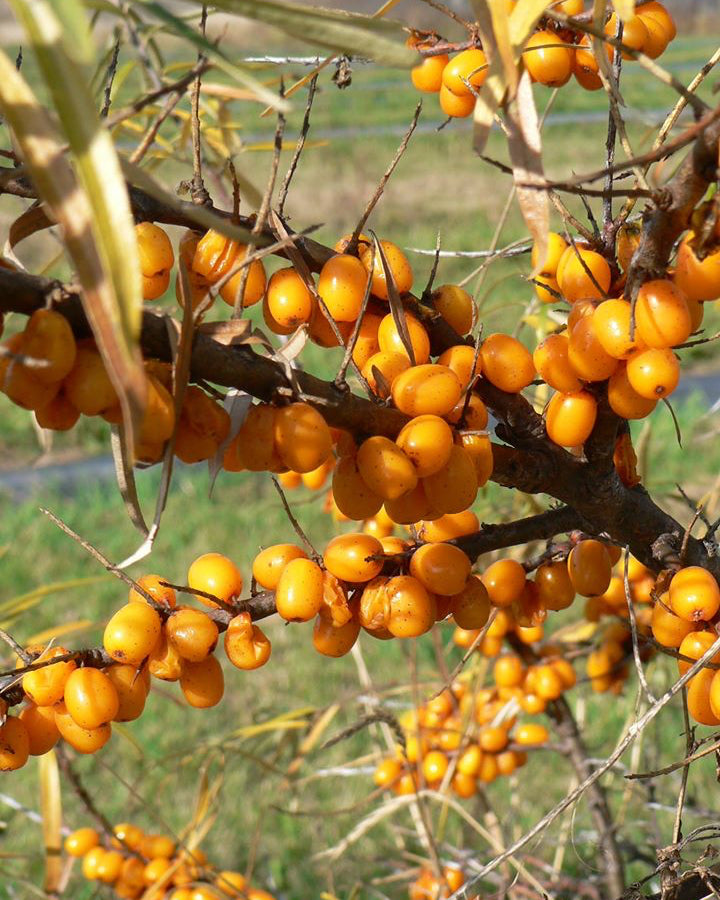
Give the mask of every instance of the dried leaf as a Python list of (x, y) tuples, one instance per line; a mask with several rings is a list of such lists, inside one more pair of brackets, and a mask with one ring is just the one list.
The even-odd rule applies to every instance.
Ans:
[(298, 327), (294, 333), (286, 339), (282, 347), (276, 352), (289, 362), (291, 362), (297, 358), (302, 351), (306, 344), (309, 336), (309, 326), (305, 323)]
[[(234, 440), (247, 417), (253, 400), (252, 396), (246, 392), (231, 387), (227, 392), (223, 404), (230, 417), (230, 429), (225, 439), (219, 446), (213, 458), (208, 461), (210, 482), (209, 487), (209, 496), (211, 496), (217, 476), (222, 468), (225, 451), (230, 444)], [(230, 320), (237, 323), (245, 320)]]
[(534, 101), (530, 74), (526, 69), (521, 76), (516, 95), (508, 105), (507, 125), (508, 129), (508, 145), (518, 200), (524, 219), (537, 249), (537, 263), (530, 277), (534, 277), (542, 270), (547, 254), (549, 223), (549, 205), (547, 191), (532, 187), (533, 184), (544, 184), (545, 180), (543, 169), (539, 120)]
[(635, 15), (635, 0), (613, 0), (613, 6), (619, 17), (625, 22), (627, 21)]
[(137, 492), (132, 454), (132, 446), (128, 450), (128, 442), (123, 432), (123, 425), (118, 426), (112, 425), (111, 430), (111, 447), (117, 484), (130, 520), (137, 530), (147, 537), (148, 529), (142, 510)]
[(380, 258), (386, 279), (389, 304), (394, 323), (412, 366), (416, 365), (416, 360), (401, 298), (397, 289), (392, 271), (381, 244), (378, 240), (376, 235), (371, 231), (374, 240), (375, 252)]
[(232, 319), (225, 321), (220, 321), (203, 323), (197, 327), (197, 331), (211, 338), (217, 342), (226, 346), (235, 345), (240, 345), (245, 343), (245, 338), (252, 332), (252, 322), (248, 319)]
[(62, 876), (61, 835), (62, 821), (62, 801), (60, 785), (59, 768), (55, 751), (51, 750), (38, 758), (40, 789), (40, 806), (43, 823), (43, 835), (45, 851), (45, 866), (44, 889), (49, 896), (58, 891)]

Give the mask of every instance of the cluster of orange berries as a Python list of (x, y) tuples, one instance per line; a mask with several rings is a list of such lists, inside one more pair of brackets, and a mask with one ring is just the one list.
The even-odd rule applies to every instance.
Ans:
[[(573, 76), (584, 89), (593, 91), (601, 88), (600, 66), (589, 35), (545, 18), (526, 42), (521, 61), (533, 81), (552, 88), (562, 87)], [(477, 95), (487, 76), (488, 64), (485, 54), (479, 47), (471, 47), (451, 57), (445, 53), (428, 56), (410, 72), (413, 84), (418, 91), (439, 94), (440, 109), (449, 117), (462, 118), (472, 115)], [(677, 33), (673, 19), (660, 2), (642, 4), (637, 13), (624, 23), (622, 42), (632, 50), (642, 52), (654, 59), (660, 56)], [(584, 0), (561, 0), (553, 5), (554, 11), (571, 16), (580, 15), (584, 10)], [(435, 35), (413, 34), (407, 42), (411, 47), (431, 49), (437, 39)], [(615, 37), (618, 21), (614, 12), (605, 25), (605, 35)], [(616, 51), (610, 44), (605, 44), (605, 51), (612, 62)], [(622, 59), (633, 59), (632, 55), (623, 50)], [(509, 12), (514, 6), (513, 0), (508, 0)]]
[[(409, 887), (409, 900), (445, 900), (449, 897), (464, 884), (466, 879), (462, 870), (458, 865), (450, 864), (443, 867), (439, 875), (428, 867), (422, 867), (417, 878)], [(473, 895), (467, 900), (477, 900), (477, 895)]]
[[(488, 784), (503, 776), (507, 776), (527, 763), (526, 748), (543, 746), (548, 740), (548, 732), (544, 725), (532, 722), (517, 724), (517, 687), (532, 671), (525, 670), (519, 657), (509, 654), (498, 659), (495, 665), (495, 687), (472, 691), (466, 682), (457, 682), (425, 704), (409, 711), (400, 718), (405, 745), (398, 745), (394, 755), (381, 761), (376, 768), (373, 777), (375, 784), (401, 795), (413, 793), (422, 785), (433, 790), (447, 783), (459, 798), (469, 798), (477, 792), (479, 784)], [(550, 663), (563, 671), (569, 688), (576, 681), (571, 664), (557, 658)]]
[(81, 859), (82, 874), (88, 880), (111, 886), (115, 896), (124, 900), (135, 900), (153, 886), (165, 900), (227, 900), (232, 897), (241, 900), (275, 900), (270, 893), (250, 885), (242, 873), (229, 870), (219, 871), (208, 863), (207, 855), (200, 849), (189, 851), (176, 845), (175, 841), (167, 835), (146, 833), (133, 823), (121, 823), (113, 827), (114, 836), (107, 840), (101, 840), (101, 835), (92, 827), (83, 827), (72, 832), (63, 843), (68, 856)]

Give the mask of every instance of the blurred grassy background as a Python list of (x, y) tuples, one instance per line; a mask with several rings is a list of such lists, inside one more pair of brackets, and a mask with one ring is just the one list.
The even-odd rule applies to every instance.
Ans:
[[(225, 772), (216, 825), (202, 845), (217, 865), (243, 869), (254, 853), (257, 883), (269, 885), (284, 898), (319, 897), (322, 890), (350, 898), (355, 882), (380, 878), (415, 862), (418, 847), (407, 812), (379, 825), (332, 866), (311, 862), (311, 855), (338, 841), (379, 802), (371, 798), (367, 756), (378, 743), (371, 728), (325, 752), (313, 751), (291, 778), (285, 774), (316, 712), (335, 702), (341, 707), (318, 743), (363, 716), (362, 688), (354, 659), (328, 660), (312, 652), (310, 627), (267, 623), (274, 650), (270, 664), (255, 674), (227, 670), (226, 697), (213, 711), (188, 710), (174, 687), (154, 689), (143, 718), (117, 730), (112, 743), (97, 757), (78, 760), (77, 767), (104, 813), (113, 821), (131, 820), (149, 830), (181, 830), (187, 821), (203, 765)], [(127, 556), (139, 541), (112, 486), (91, 483), (70, 497), (52, 488), (26, 501), (4, 501), (0, 525), (0, 624), (22, 641), (62, 622), (73, 630), (61, 640), (72, 647), (97, 643), (105, 620), (124, 600), (125, 590), (38, 512), (45, 504), (115, 560)], [(294, 228), (319, 223), (318, 238), (330, 243), (351, 228), (391, 157), (418, 100), (405, 74), (358, 64), (349, 90), (338, 91), (325, 72), (313, 114), (311, 141), (301, 162), (287, 208)], [(440, 118), (433, 97), (426, 98), (421, 124), (370, 222), (380, 234), (406, 247), (432, 248), (439, 228), (445, 249), (476, 250), (488, 248), (508, 195), (510, 180), (474, 157), (467, 125), (456, 122), (436, 134)], [(221, 474), (211, 499), (204, 467), (178, 472), (153, 557), (132, 572), (156, 571), (181, 583), (192, 558), (212, 548), (234, 557), (248, 579), (250, 560), (259, 547), (293, 535), (267, 478)], [(685, 449), (679, 450), (669, 412), (662, 406), (633, 432), (646, 444), (648, 488), (668, 494), (679, 480), (693, 496), (700, 496), (718, 472), (720, 452), (704, 402), (697, 397), (676, 404)], [(551, 178), (591, 170), (604, 162), (604, 97), (570, 86), (557, 94), (544, 134), (546, 169)], [(37, 764), (33, 762), (0, 783), (1, 897), (25, 896), (22, 878), (41, 883), (40, 827), (1, 803), (6, 793), (36, 810), (38, 803)], [(605, 781), (639, 851), (631, 850), (630, 878), (641, 876), (651, 867), (655, 849), (670, 840), (679, 772), (665, 779), (657, 790), (625, 782), (620, 769)], [(538, 751), (515, 782), (497, 782), (486, 792), (508, 842), (566, 793), (571, 772), (558, 756)], [(493, 265), (480, 289), (481, 317), (487, 331), (515, 327), (532, 293), (523, 277), (529, 263), (523, 258)], [(622, 698), (592, 697), (579, 688), (569, 698), (585, 724), (591, 756), (604, 758), (636, 707), (633, 680)], [(413, 649), (409, 643), (379, 643), (364, 636), (360, 643), (370, 676), (391, 710), (409, 706)], [(628, 129), (636, 151), (647, 147), (663, 111), (674, 103), (674, 94), (637, 69), (627, 65), (623, 93), (633, 115)], [(676, 705), (647, 730), (627, 766), (651, 769), (685, 753), (681, 709)], [(240, 162), (244, 175), (261, 187), (265, 181), (272, 124), (249, 105), (236, 107), (238, 133), (246, 135)], [(0, 396), (0, 466), (26, 464), (37, 458), (38, 447), (27, 415)], [(107, 425), (86, 419), (72, 434), (55, 436), (55, 458), (108, 452)], [(590, 876), (595, 844), (585, 803), (571, 822), (573, 844), (566, 851), (565, 869), (581, 877)], [(686, 83), (714, 48), (711, 38), (678, 38), (662, 60)], [(319, 547), (337, 527), (321, 512), (322, 497), (301, 491), (291, 495), (295, 513)], [(491, 485), (483, 490), (475, 508), (483, 521), (528, 513), (527, 502)], [(481, 860), (488, 848), (452, 814), (438, 831), (442, 855), (453, 859), (451, 848), (466, 846)], [(688, 801), (701, 808), (700, 819), (688, 812), (686, 830), (700, 822), (714, 782), (713, 761), (707, 758), (692, 768)], [(419, 696), (431, 696), (439, 678), (432, 638), (417, 641)], [(33, 270), (50, 260), (56, 248), (46, 235), (22, 244), (19, 254)], [(292, 710), (301, 710), (302, 730), (269, 725), (267, 732), (251, 737), (241, 730)], [(89, 580), (84, 585), (48, 593), (15, 617), (18, 596), (78, 577)], [(169, 187), (188, 174), (186, 146), (157, 173)], [(337, 363), (336, 355), (309, 347), (303, 361), (310, 371), (329, 374)], [(452, 259), (441, 263), (438, 283), (468, 277), (475, 264)], [(659, 692), (675, 673), (668, 660), (655, 660), (649, 667), (650, 684)], [(64, 790), (67, 825), (77, 827), (89, 819), (73, 794)], [(500, 233), (500, 246), (525, 234), (518, 212), (512, 211)], [(147, 509), (152, 507), (158, 472), (139, 473), (140, 495)], [(286, 162), (305, 106), (302, 95), (288, 121)], [(358, 896), (405, 896), (404, 884), (360, 889)], [(556, 823), (534, 854), (550, 859), (562, 827)], [(94, 895), (76, 871), (69, 895), (80, 900)], [(432, 259), (412, 255), (418, 285), (425, 281)], [(21, 204), (3, 203), (3, 227), (21, 209)], [(494, 134), (487, 154), (503, 159), (502, 140)], [(139, 90), (131, 72), (117, 102)], [(571, 621), (580, 603), (554, 618), (554, 625)], [(482, 821), (485, 798), (465, 804)], [(354, 775), (347, 766), (356, 759), (366, 759)], [(695, 353), (696, 364), (710, 357), (708, 349)], [(551, 93), (537, 89), (541, 109)], [(288, 82), (304, 68), (286, 68)], [(450, 643), (450, 629), (442, 627), (442, 643)], [(450, 666), (460, 654), (449, 647)], [(169, 296), (158, 307), (174, 309)]]

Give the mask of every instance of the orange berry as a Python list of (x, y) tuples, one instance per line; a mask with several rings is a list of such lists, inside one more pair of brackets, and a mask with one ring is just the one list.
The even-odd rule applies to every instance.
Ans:
[(363, 478), (357, 463), (356, 456), (347, 456), (340, 459), (333, 472), (332, 493), (335, 502), (339, 510), (350, 519), (357, 520), (364, 520), (376, 515), (383, 503), (383, 499), (373, 490), (369, 487)]
[(649, 415), (654, 409), (657, 404), (657, 398), (650, 399), (639, 394), (630, 383), (626, 366), (620, 366), (610, 378), (608, 384), (608, 401), (613, 411), (624, 419), (642, 419)]
[(117, 692), (119, 705), (113, 720), (121, 722), (133, 721), (140, 717), (145, 707), (148, 691), (145, 680), (134, 665), (117, 664), (108, 667), (105, 672)]
[[(418, 319), (410, 313), (402, 312), (405, 321), (414, 357), (414, 365), (422, 365), (428, 362), (430, 354), (430, 342), (426, 329)], [(396, 352), (410, 358), (396, 325), (392, 315), (388, 314), (381, 321), (378, 328), (377, 337), (379, 348), (386, 352)]]
[(383, 559), (370, 559), (371, 556), (378, 556), (382, 554), (382, 546), (379, 540), (363, 533), (338, 535), (327, 544), (323, 558), (324, 564), (327, 570), (341, 580), (356, 583), (368, 582), (379, 574), (383, 565)]
[(412, 83), (417, 90), (427, 93), (437, 93), (440, 89), (442, 85), (443, 70), (449, 61), (449, 57), (446, 53), (434, 56), (426, 57), (420, 64), (412, 68), (411, 73)]
[(110, 657), (118, 662), (125, 663), (138, 667), (148, 657), (159, 641), (162, 627), (162, 621), (158, 613), (149, 605), (140, 603), (128, 603), (115, 613), (107, 623), (103, 636), (103, 646)]
[(235, 439), (231, 442), (230, 447), (235, 448), (235, 454), (239, 468), (254, 471), (268, 471), (272, 469), (277, 458), (274, 447), (274, 435), (277, 410), (268, 404), (260, 403), (250, 407), (246, 418), (241, 426)]
[[(25, 694), (36, 706), (50, 706), (62, 699), (68, 677), (76, 667), (76, 663), (71, 660), (40, 668), (25, 674), (22, 679), (22, 686)], [(56, 646), (41, 653), (33, 662), (40, 662), (67, 654), (68, 652), (64, 647)]]
[(481, 729), (479, 736), (479, 744), (482, 750), (489, 753), (496, 753), (502, 751), (507, 746), (508, 740), (508, 735), (506, 729), (500, 726), (486, 726)]
[(390, 396), (392, 383), (402, 372), (409, 368), (410, 362), (406, 355), (393, 351), (389, 352), (379, 351), (371, 356), (362, 368), (362, 374), (368, 382), (372, 391), (377, 395), (385, 399)]
[(308, 335), (311, 341), (319, 346), (328, 348), (333, 347), (346, 346), (354, 327), (354, 322), (339, 322), (325, 312), (319, 303), (315, 303), (309, 325)]
[(366, 439), (359, 448), (356, 459), (358, 470), (368, 488), (376, 495), (384, 500), (394, 500), (407, 493), (416, 486), (418, 478), (415, 468), (408, 457), (392, 440), (379, 435)]
[(378, 337), (379, 333), (379, 327), (383, 317), (367, 311), (362, 320), (358, 336), (353, 351), (352, 358), (356, 365), (362, 370), (370, 357), (381, 349), (379, 343)]
[(551, 399), (546, 410), (546, 427), (548, 435), (553, 442), (564, 447), (574, 447), (584, 444), (591, 434), (595, 424), (597, 413), (597, 402), (592, 395), (584, 391), (577, 391), (569, 394), (555, 393)]
[(211, 654), (217, 644), (218, 636), (218, 628), (214, 621), (204, 612), (190, 608), (180, 608), (170, 615), (165, 625), (165, 631), (167, 639), (183, 659), (192, 662), (201, 662)]
[(608, 378), (617, 370), (619, 363), (618, 359), (610, 356), (599, 341), (594, 328), (594, 316), (586, 316), (578, 321), (570, 333), (568, 349), (568, 358), (572, 367), (580, 378), (586, 381), (602, 381)]
[(23, 333), (22, 352), (30, 358), (45, 361), (47, 365), (32, 369), (32, 376), (42, 384), (53, 384), (64, 379), (72, 369), (76, 358), (76, 342), (70, 325), (65, 317), (52, 309), (41, 309), (35, 311), (28, 320)]
[(114, 719), (119, 711), (119, 697), (115, 686), (106, 673), (94, 668), (80, 668), (73, 671), (67, 681), (64, 694), (65, 707), (75, 723), (82, 728), (90, 730), (96, 729)]
[(288, 621), (304, 622), (313, 619), (319, 612), (323, 602), (323, 573), (319, 566), (311, 560), (299, 558), (289, 561), (281, 573), (276, 592), (276, 604), (278, 614)]
[(67, 709), (66, 704), (62, 701), (54, 706), (56, 724), (62, 738), (79, 753), (86, 754), (93, 754), (102, 748), (110, 738), (112, 733), (111, 725), (107, 723), (91, 729), (79, 725)]
[(461, 591), (452, 597), (451, 610), (454, 620), (459, 627), (466, 630), (474, 630), (482, 628), (486, 623), (489, 617), (491, 607), (488, 592), (482, 581), (474, 575), (470, 575), (466, 584)]
[[(211, 594), (226, 604), (237, 598), (242, 593), (243, 581), (242, 576), (239, 570), (232, 560), (218, 552), (210, 552), (202, 555), (193, 561), (189, 568), (187, 575), (187, 584), (190, 588)], [(217, 607), (220, 605), (201, 595), (195, 595), (197, 600), (208, 606)]]
[(230, 417), (226, 410), (197, 386), (191, 385), (186, 388), (175, 443), (175, 455), (184, 462), (190, 464), (207, 459), (214, 455), (220, 444), (227, 436), (230, 429)]
[(199, 662), (185, 662), (179, 681), (183, 694), (189, 705), (195, 708), (209, 708), (218, 704), (224, 693), (224, 676), (220, 664), (215, 656), (211, 655)]
[(451, 412), (460, 399), (462, 386), (457, 376), (451, 369), (439, 364), (425, 364), (409, 367), (395, 378), (392, 384), (392, 397), (397, 408), (408, 415), (415, 416), (427, 415), (444, 416)]
[(83, 856), (91, 849), (99, 845), (99, 834), (95, 829), (88, 827), (83, 827), (72, 832), (66, 838), (63, 845), (65, 851), (68, 855), (78, 858)]
[[(717, 639), (717, 634), (707, 631), (693, 631), (684, 637), (678, 649), (679, 654), (688, 657), (694, 661), (700, 659), (711, 647)], [(678, 658), (678, 671), (681, 676), (691, 667), (692, 663)], [(714, 664), (720, 663), (720, 651), (713, 655), (709, 661)]]
[(275, 448), (281, 460), (288, 468), (301, 473), (309, 472), (315, 469), (329, 457), (332, 451), (332, 436), (328, 426), (321, 414), (307, 403), (297, 402), (276, 410), (274, 433)]
[(711, 699), (712, 686), (714, 679), (714, 673), (711, 669), (702, 668), (687, 684), (687, 701), (688, 711), (693, 718), (702, 725), (716, 726), (720, 724), (720, 719), (716, 716)]
[(569, 344), (569, 338), (565, 333), (550, 335), (539, 344), (533, 354), (533, 363), (540, 377), (552, 388), (563, 393), (569, 393), (581, 390), (582, 384), (568, 358)]
[(568, 81), (572, 73), (573, 61), (573, 51), (564, 45), (564, 41), (556, 33), (546, 30), (542, 30), (532, 34), (526, 43), (523, 53), (523, 63), (533, 80), (547, 86), (554, 87), (560, 87)]
[[(153, 597), (156, 602), (169, 609), (173, 609), (176, 604), (176, 593), (174, 589), (163, 584), (167, 579), (162, 576), (154, 574), (149, 574), (136, 579), (137, 584)], [(129, 602), (147, 603), (147, 599), (134, 588), (130, 588), (128, 598)]]
[(414, 577), (401, 575), (388, 580), (385, 589), (389, 613), (387, 623), (387, 628), (393, 636), (400, 638), (418, 637), (431, 629), (436, 619), (436, 610), (434, 597), (426, 591), (425, 587)]
[(483, 373), (490, 382), (500, 389), (509, 393), (517, 393), (529, 385), (535, 377), (535, 369), (530, 352), (516, 339), (506, 334), (496, 333), (490, 335), (483, 341), (480, 352)]
[(653, 400), (669, 396), (675, 389), (679, 381), (680, 373), (678, 359), (670, 349), (661, 349), (651, 348), (637, 351), (627, 360), (627, 374), (628, 382), (635, 392), (646, 399)]
[(474, 347), (467, 345), (455, 345), (444, 351), (438, 358), (438, 364), (448, 367), (456, 374), (464, 390), (469, 386), (471, 381), (482, 372), (482, 361), (479, 353), (475, 360), (476, 351)]
[(66, 397), (79, 412), (87, 416), (97, 415), (116, 405), (118, 401), (115, 389), (111, 382), (99, 353), (92, 346), (80, 345), (77, 349), (74, 366), (64, 380), (63, 386)]
[(315, 469), (301, 475), (301, 479), (304, 486), (311, 490), (320, 490), (324, 486), (331, 471), (334, 465), (334, 459), (331, 457), (322, 463)]
[[(261, 301), (265, 294), (267, 279), (263, 261), (257, 258), (244, 268), (239, 270), (226, 281), (220, 288), (220, 295), (224, 302), (230, 306), (235, 307), (244, 276), (245, 280), (242, 307), (247, 308)], [(236, 244), (236, 250), (230, 266), (228, 272), (240, 265), (247, 255), (247, 245), (241, 244)], [(250, 270), (244, 275), (245, 269)]]
[(354, 322), (359, 316), (366, 289), (368, 274), (364, 265), (358, 258), (347, 254), (339, 254), (330, 258), (322, 267), (318, 282), (318, 293), (324, 302), (331, 316), (338, 322)]
[(453, 790), (458, 796), (464, 799), (468, 799), (477, 793), (477, 781), (475, 777), (458, 772), (456, 772), (451, 783)]
[(313, 310), (313, 297), (300, 274), (290, 265), (275, 272), (268, 281), (266, 297), (269, 311), (273, 319), (283, 328), (294, 328), (310, 320)]
[(549, 734), (547, 729), (544, 725), (537, 723), (524, 723), (516, 728), (512, 736), (514, 742), (526, 746), (536, 746), (545, 743), (549, 740)]
[(30, 737), (26, 725), (20, 718), (9, 715), (0, 727), (0, 771), (14, 771), (25, 765), (30, 755)]
[(271, 653), (271, 643), (262, 630), (257, 626), (253, 624), (249, 612), (244, 612), (233, 618), (230, 622), (224, 638), (224, 646), (226, 654), (231, 663), (238, 668), (245, 670), (252, 670), (260, 667), (268, 661)]
[(406, 454), (415, 467), (418, 477), (425, 477), (439, 471), (447, 464), (452, 450), (453, 442), (453, 433), (448, 424), (436, 414), (419, 414), (404, 426), (396, 439), (397, 446)]
[(112, 884), (118, 880), (124, 863), (124, 857), (117, 851), (116, 850), (105, 851), (98, 861), (97, 868), (96, 879), (107, 884)]
[(675, 284), (689, 300), (705, 301), (717, 299), (720, 295), (720, 248), (706, 254), (702, 260), (697, 256), (692, 245), (695, 236), (693, 232), (688, 232), (679, 245), (674, 278)]
[(436, 750), (432, 750), (425, 755), (422, 765), (422, 770), (425, 780), (430, 784), (440, 782), (447, 771), (449, 765), (449, 761), (447, 757), (442, 751)]
[(386, 512), (392, 522), (403, 525), (411, 525), (431, 514), (431, 504), (427, 497), (422, 481), (419, 481), (413, 489), (400, 497), (393, 500), (386, 500), (384, 506)]
[(536, 297), (543, 303), (548, 304), (558, 304), (561, 300), (559, 286), (555, 278), (550, 277), (543, 275), (536, 275), (533, 280), (533, 285)]
[(443, 72), (442, 83), (447, 93), (463, 98), (475, 99), (467, 83), (477, 90), (481, 87), (487, 77), (488, 69), (488, 63), (484, 52), (478, 48), (470, 48), (459, 53), (448, 63)]
[(464, 552), (456, 546), (445, 543), (428, 543), (419, 547), (410, 559), (410, 572), (428, 591), (448, 596), (458, 594), (465, 588), (471, 569), (471, 562)]
[(465, 397), (461, 397), (451, 412), (444, 417), (449, 421), (454, 424), (460, 425), (461, 417), (463, 420), (462, 427), (471, 431), (482, 431), (487, 427), (489, 419), (487, 408), (481, 399), (476, 394), (470, 394), (467, 404)]
[(559, 261), (556, 278), (563, 296), (571, 303), (581, 299), (603, 299), (609, 290), (611, 282), (611, 272), (609, 264), (600, 254), (576, 242), (575, 246), (569, 245)]
[(252, 569), (253, 576), (258, 584), (266, 590), (275, 590), (284, 567), (293, 559), (302, 558), (307, 558), (305, 551), (293, 544), (286, 543), (273, 545), (261, 551), (254, 559)]
[(526, 580), (526, 573), (521, 564), (512, 559), (501, 559), (491, 564), (480, 577), (487, 590), (490, 601), (493, 606), (500, 608), (508, 607), (519, 598), (525, 588)]
[(67, 398), (62, 389), (46, 404), (35, 410), (35, 417), (38, 424), (41, 428), (57, 431), (67, 431), (73, 428), (79, 419), (80, 413)]
[[(262, 306), (262, 313), (264, 324), (272, 333), (285, 336), (292, 334), (297, 329), (293, 326), (285, 326), (279, 323), (273, 316), (270, 310), (267, 294), (263, 297)], [(311, 320), (315, 310), (311, 301)]]
[(639, 13), (644, 17), (653, 19), (661, 26), (667, 37), (668, 42), (674, 39), (677, 32), (674, 20), (663, 4), (654, 0), (652, 2), (646, 3), (639, 7)]
[(707, 570), (697, 566), (689, 566), (678, 571), (671, 580), (669, 589), (670, 605), (674, 614), (687, 621), (707, 621), (713, 618), (720, 607), (720, 589), (716, 580)]
[(469, 293), (457, 285), (447, 284), (436, 288), (432, 293), (431, 297), (433, 305), (447, 323), (460, 335), (467, 335), (472, 328), (476, 311), (474, 301)]
[(659, 279), (644, 283), (637, 294), (636, 313), (637, 331), (642, 342), (649, 347), (660, 348), (671, 347), (686, 341), (692, 330), (692, 321), (687, 301), (679, 289), (669, 280)]
[(569, 607), (573, 602), (575, 595), (575, 589), (570, 578), (566, 564), (560, 561), (543, 564), (537, 569), (535, 575), (535, 583), (538, 589), (540, 602), (545, 609), (558, 611)]
[(507, 654), (498, 658), (493, 667), (493, 677), (495, 682), (498, 687), (515, 687), (521, 685), (525, 674), (522, 660), (516, 654)]
[(448, 541), (461, 536), (473, 533), (479, 529), (479, 519), (470, 509), (454, 514), (446, 514), (432, 521), (423, 521), (418, 529), (420, 539), (426, 542), (435, 542)]
[(578, 594), (586, 597), (599, 595), (605, 592), (609, 586), (612, 575), (612, 562), (605, 545), (601, 542), (591, 539), (580, 541), (570, 552), (567, 563), (568, 571), (573, 587)]
[(377, 787), (390, 787), (396, 782), (403, 772), (403, 768), (401, 760), (391, 757), (384, 760), (378, 764), (373, 775), (373, 780)]
[(666, 592), (653, 606), (651, 622), (651, 628), (654, 639), (663, 646), (678, 648), (686, 636), (696, 629), (695, 623), (679, 617), (669, 610), (669, 596)]
[[(396, 244), (382, 239), (379, 243), (385, 256), (388, 268), (399, 294), (407, 293), (412, 288), (413, 280), (413, 273), (409, 261), (401, 249)], [(359, 250), (359, 258), (367, 273), (372, 265), (372, 285), (371, 289), (374, 296), (387, 301), (389, 297), (388, 285), (382, 260), (379, 251), (375, 252), (373, 261), (374, 245), (360, 245)], [(386, 349), (381, 345), (381, 349)]]
[(344, 624), (336, 627), (332, 621), (327, 619), (324, 615), (319, 615), (315, 621), (313, 632), (313, 645), (316, 651), (326, 656), (338, 658), (348, 653), (356, 642), (360, 629), (360, 623), (358, 619), (353, 617)]
[(427, 497), (432, 507), (438, 514), (459, 513), (469, 508), (474, 501), (477, 494), (478, 484), (477, 474), (473, 456), (462, 446), (454, 444), (447, 464), (437, 472), (424, 478), (422, 482)]
[[(554, 232), (549, 232), (547, 236), (547, 251), (545, 260), (540, 270), (539, 274), (552, 278), (555, 277), (560, 259), (568, 245), (563, 236)], [(534, 271), (540, 263), (538, 246), (534, 242), (531, 254), (531, 265)]]
[[(623, 22), (622, 44), (637, 51), (642, 51), (649, 38), (648, 32), (643, 19), (638, 15), (634, 15)], [(614, 37), (616, 33), (618, 20), (616, 13), (612, 13), (604, 27), (605, 35)], [(609, 60), (613, 60), (617, 51), (610, 44), (606, 48)], [(632, 60), (636, 56), (624, 50), (620, 53), (623, 60)]]
[(591, 318), (593, 331), (600, 344), (607, 354), (616, 359), (627, 359), (633, 351), (642, 345), (642, 334), (637, 328), (634, 339), (630, 339), (631, 311), (631, 305), (624, 299), (610, 299), (601, 303), (596, 309)]
[(174, 644), (168, 641), (164, 631), (158, 643), (151, 653), (148, 659), (148, 670), (151, 675), (165, 681), (177, 681), (182, 673), (183, 659)]

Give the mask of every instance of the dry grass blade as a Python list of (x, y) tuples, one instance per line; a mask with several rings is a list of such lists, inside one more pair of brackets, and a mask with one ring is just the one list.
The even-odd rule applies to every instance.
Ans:
[(45, 850), (45, 866), (44, 889), (50, 895), (59, 891), (62, 877), (61, 837), (62, 821), (62, 804), (58, 760), (54, 749), (39, 757), (40, 806), (43, 822), (43, 834)]

